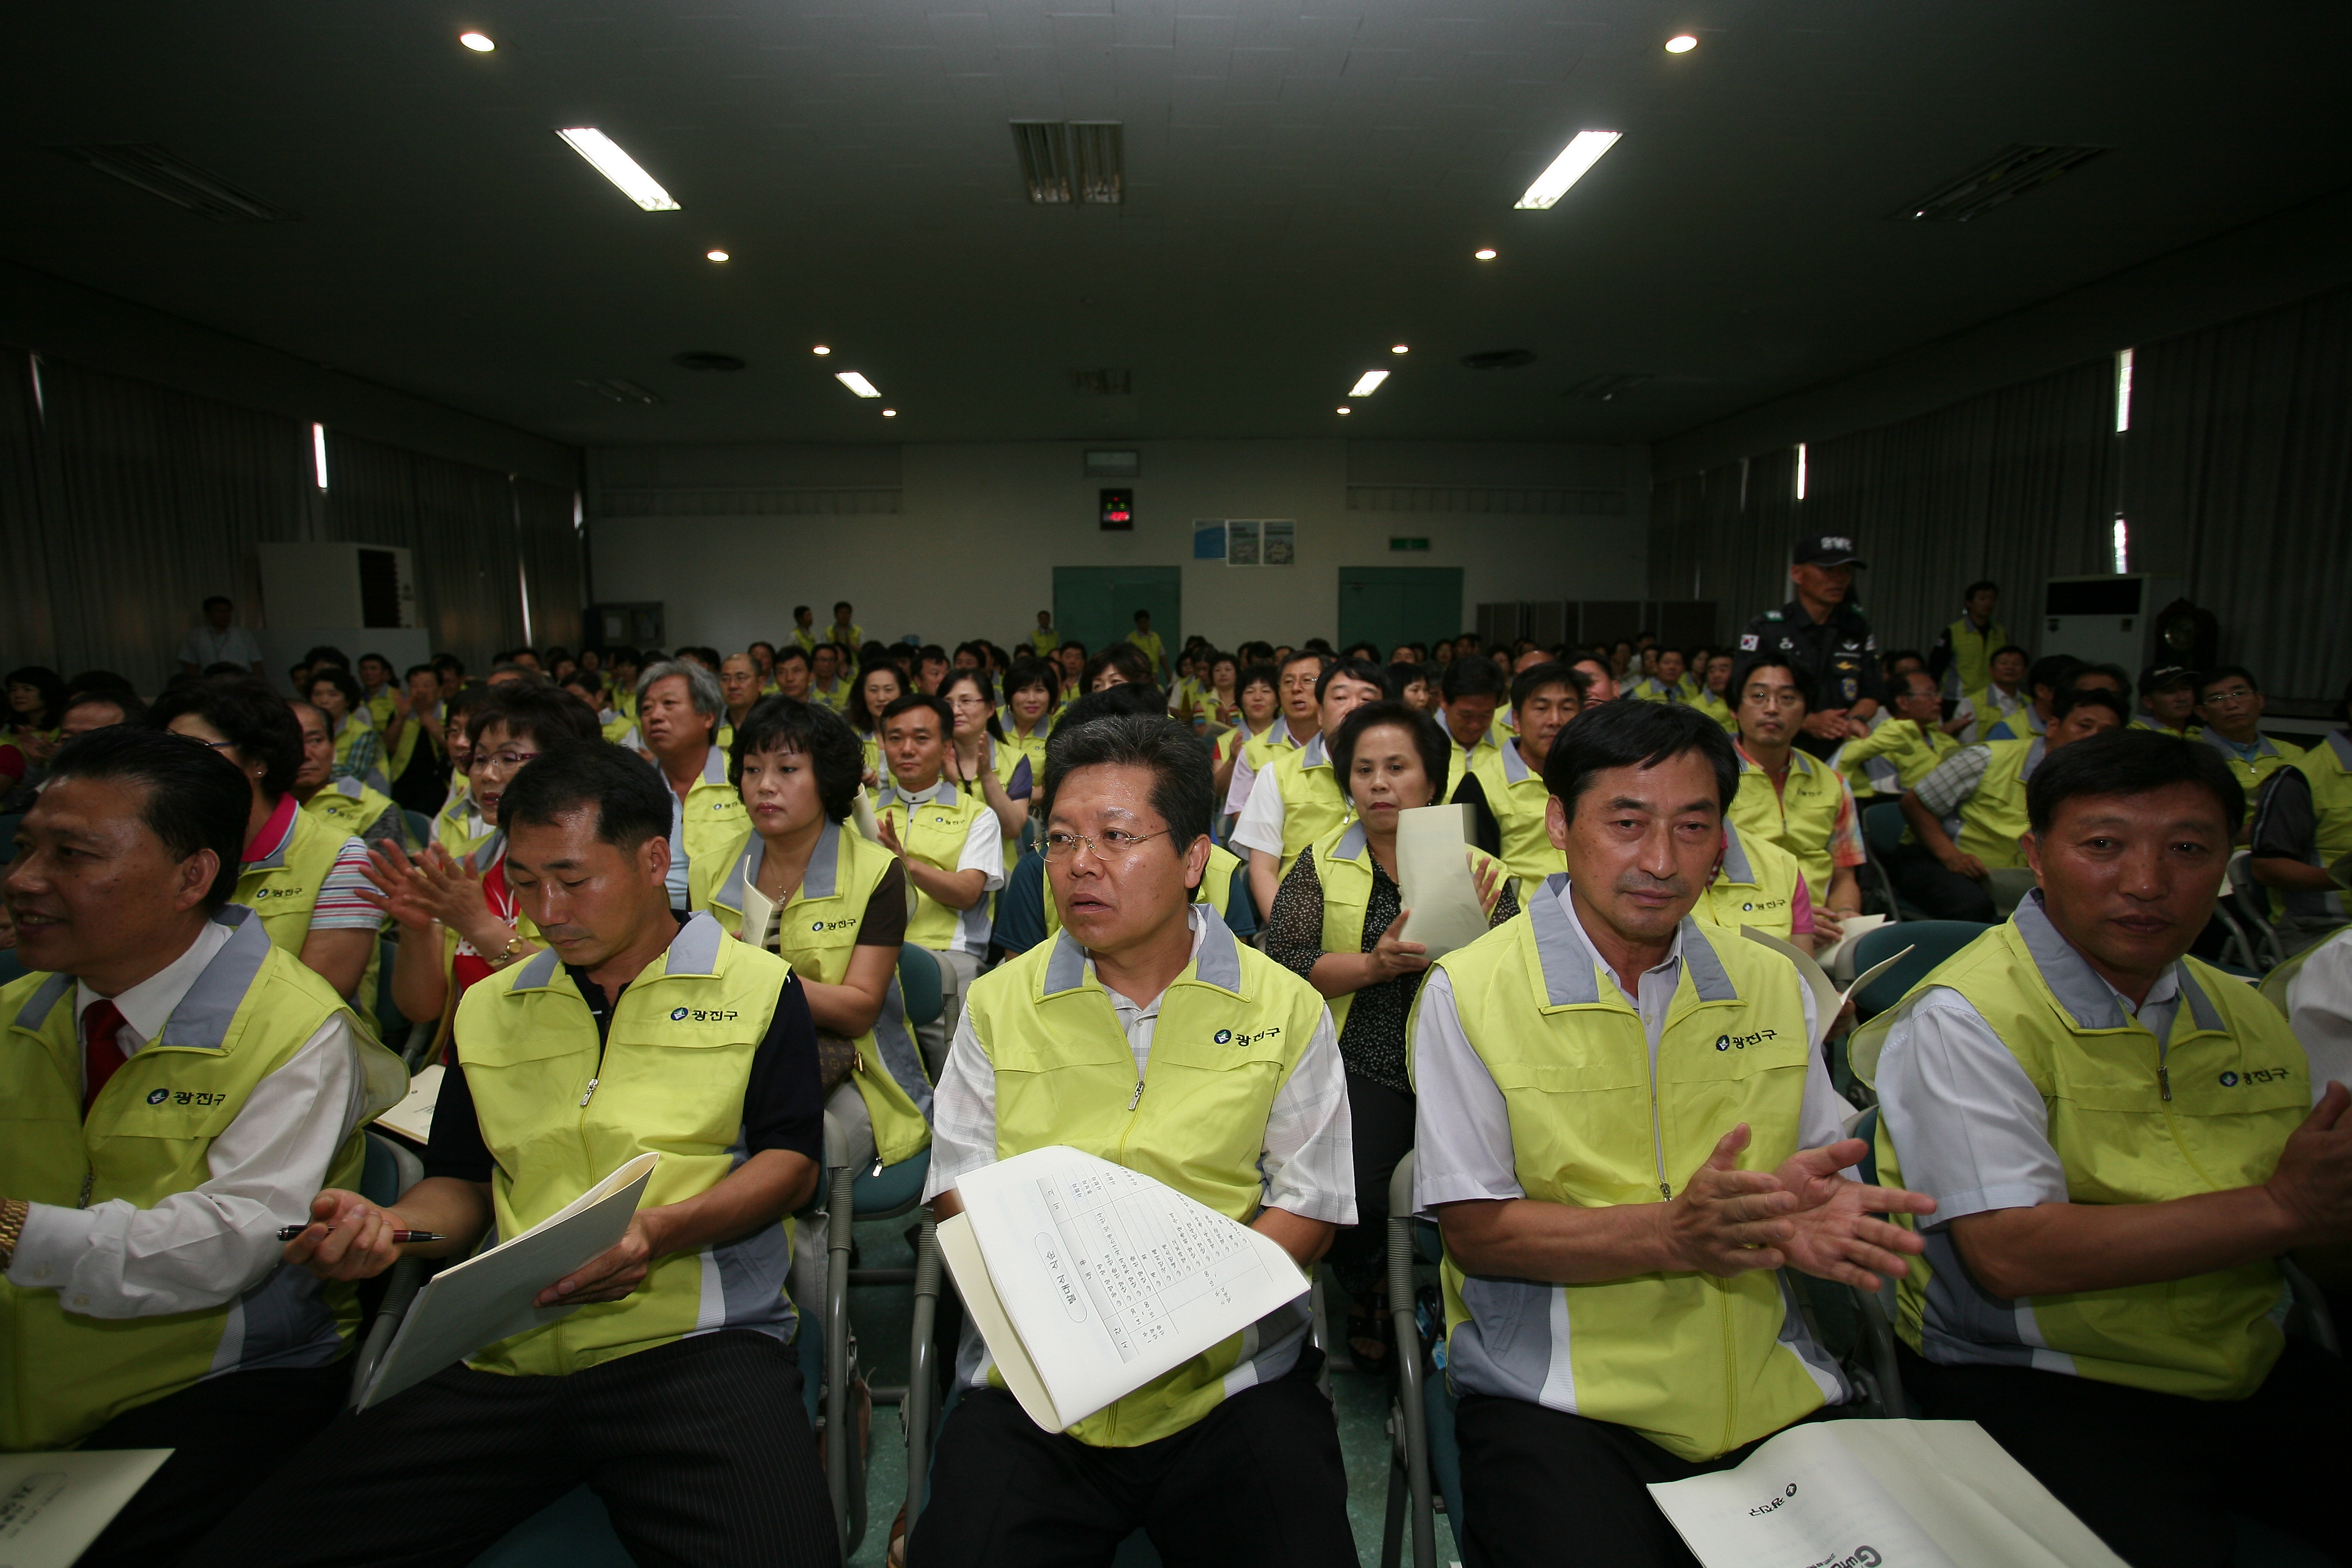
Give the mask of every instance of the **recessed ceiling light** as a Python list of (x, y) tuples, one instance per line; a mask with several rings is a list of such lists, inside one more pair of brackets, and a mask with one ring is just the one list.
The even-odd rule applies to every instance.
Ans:
[(1335, 412), (1339, 415), (1345, 416), (1351, 414), (1351, 409), (1348, 406), (1343, 405), (1336, 408)]
[(558, 130), (557, 134), (645, 211), (682, 211), (679, 204), (613, 140), (597, 128), (583, 127)]
[(1664, 45), (1665, 50), (1670, 53), (1680, 54), (1689, 52), (1696, 47), (1698, 40), (1693, 36), (1685, 34), (1670, 38)]
[(728, 261), (730, 258), (730, 253), (722, 249), (713, 249), (707, 252), (707, 259), (716, 263)]
[(1474, 252), (1474, 258), (1483, 261), (1496, 259), (1497, 253), (1496, 249), (1489, 247), (1482, 247)]
[(1543, 210), (1550, 208), (1620, 138), (1621, 132), (1589, 131), (1579, 133), (1546, 170), (1531, 184), (1515, 205), (1519, 209)]
[(898, 414), (898, 410), (891, 408), (886, 408), (881, 411), (882, 416), (886, 417), (896, 417)]
[(1409, 345), (1402, 343), (1393, 344), (1391, 352), (1395, 354), (1404, 354), (1410, 352)]
[(820, 356), (829, 355), (833, 351), (827, 345), (820, 344), (814, 346), (812, 351), (814, 354)]
[(494, 51), (497, 46), (489, 37), (478, 31), (469, 31), (460, 35), (459, 41), (463, 47), (474, 52), (486, 53)]
[(1349, 390), (1349, 396), (1370, 396), (1391, 374), (1383, 370), (1369, 370), (1362, 374)]
[(853, 371), (836, 373), (836, 379), (860, 398), (877, 398), (882, 395), (862, 374)]

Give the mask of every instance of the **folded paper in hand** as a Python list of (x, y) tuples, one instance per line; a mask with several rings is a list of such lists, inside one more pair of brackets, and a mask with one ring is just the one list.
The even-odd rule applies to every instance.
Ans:
[(1705, 1568), (1822, 1568), (1825, 1564), (1925, 1568), (2124, 1568), (2119, 1557), (1974, 1422), (1845, 1419), (1801, 1423), (1769, 1439), (1736, 1468), (1649, 1488), (1654, 1500)]
[(538, 1294), (616, 1244), (626, 1231), (660, 1155), (649, 1151), (634, 1158), (550, 1218), (498, 1246), (441, 1270), (419, 1291), (354, 1408), (363, 1411), (491, 1344), (554, 1321), (577, 1310), (578, 1302), (541, 1308), (533, 1304)]
[(376, 1119), (375, 1124), (419, 1144), (429, 1143), (433, 1121), (445, 1070), (438, 1062), (423, 1068), (412, 1076), (405, 1099)]
[(1469, 807), (1465, 805), (1441, 805), (1399, 811), (1395, 850), (1402, 907), (1409, 912), (1400, 940), (1420, 943), (1433, 961), (1474, 942), (1488, 930), (1487, 913), (1478, 896), (1468, 854)]
[(1815, 1046), (1822, 1044), (1832, 1029), (1847, 1001), (1856, 993), (1914, 950), (1908, 946), (1870, 968), (1843, 991), (1832, 982), (1813, 957), (1790, 942), (1754, 927), (1741, 927), (1741, 934), (1783, 955), (1793, 964), (1816, 998)]
[(175, 1450), (158, 1448), (0, 1454), (0, 1563), (11, 1568), (68, 1568)]
[(1041, 1429), (1062, 1432), (1307, 1291), (1309, 1283), (1280, 1244), (1148, 1176), (1061, 1145), (1025, 1152), (961, 1178), (957, 1189), (965, 1211), (938, 1226), (941, 1255), (1009, 1390)]

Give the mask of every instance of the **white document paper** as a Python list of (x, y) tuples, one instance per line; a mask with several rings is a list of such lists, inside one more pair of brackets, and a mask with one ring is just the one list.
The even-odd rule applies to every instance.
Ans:
[(1826, 1039), (1848, 1000), (1858, 991), (1914, 950), (1907, 946), (1857, 977), (1853, 984), (1841, 990), (1812, 956), (1789, 942), (1754, 927), (1740, 927), (1742, 935), (1783, 955), (1794, 965), (1816, 999), (1815, 1047)]
[(1043, 1430), (1066, 1429), (1307, 1292), (1309, 1283), (1280, 1244), (1144, 1175), (1063, 1145), (1026, 1152), (962, 1177), (957, 1186), (965, 1212), (939, 1226), (942, 1256), (1011, 1392)]
[(569, 1315), (580, 1303), (541, 1308), (533, 1304), (537, 1294), (617, 1243), (627, 1228), (660, 1155), (649, 1151), (628, 1162), (549, 1219), (497, 1247), (439, 1271), (419, 1292), (355, 1407), (363, 1411), (487, 1346)]
[(1423, 944), (1433, 961), (1483, 936), (1488, 928), (1487, 912), (1478, 898), (1469, 854), (1470, 808), (1465, 805), (1443, 805), (1401, 810), (1398, 815), (1395, 852), (1402, 905), (1410, 913), (1400, 939)]
[(377, 1125), (421, 1145), (429, 1142), (437, 1098), (446, 1069), (438, 1062), (420, 1068), (410, 1079), (408, 1093), (401, 1102), (376, 1118)]
[(2122, 1561), (1974, 1422), (1849, 1419), (1804, 1423), (1779, 1434), (1735, 1468), (1649, 1487), (1654, 1500), (1706, 1568), (2121, 1568)]
[(1858, 914), (1841, 921), (1841, 937), (1832, 947), (1813, 955), (1817, 963), (1834, 979), (1852, 980), (1854, 950), (1862, 936), (1887, 922), (1888, 916), (1874, 914), (1864, 915)]
[(740, 939), (754, 946), (764, 946), (777, 910), (776, 903), (762, 893), (748, 879), (743, 879), (740, 889), (741, 921), (739, 929)]
[(68, 1568), (175, 1450), (151, 1449), (0, 1453), (0, 1564), (7, 1568)]
[(870, 842), (880, 843), (879, 825), (870, 794), (862, 784), (853, 801), (852, 821), (856, 832)]

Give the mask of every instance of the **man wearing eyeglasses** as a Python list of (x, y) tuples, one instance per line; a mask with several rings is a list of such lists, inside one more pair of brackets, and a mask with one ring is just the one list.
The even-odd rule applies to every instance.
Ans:
[(2201, 741), (2220, 751), (2250, 800), (2256, 796), (2263, 783), (2273, 773), (2303, 758), (2305, 750), (2290, 742), (2281, 742), (2261, 733), (2259, 723), (2265, 711), (2265, 697), (2254, 677), (2242, 666), (2229, 665), (2197, 678), (2194, 689), (2197, 718), (2202, 722)]
[[(1181, 724), (1132, 714), (1060, 728), (1048, 744), (1045, 863), (1064, 929), (976, 983), (934, 1098), (934, 1144), (926, 1196), (943, 1218), (959, 1211), (958, 1181), (997, 1160), (1053, 1143), (1075, 1147), (1147, 1174), (1272, 1237), (1307, 1267), (1356, 1215), (1344, 1072), (1324, 1000), (1303, 981), (1236, 940), (1212, 909), (1191, 896), (1208, 865), (1213, 785), (1206, 752)], [(1040, 1430), (1005, 1390), (976, 1331), (967, 1327), (956, 1375), (965, 1393), (940, 1435), (928, 1507), (908, 1545), (910, 1567), (1109, 1560), (1121, 1540), (1143, 1528), (1166, 1561), (1337, 1567), (1356, 1563), (1333, 1410), (1314, 1382), (1319, 1367), (1302, 1297), (1059, 1434)]]

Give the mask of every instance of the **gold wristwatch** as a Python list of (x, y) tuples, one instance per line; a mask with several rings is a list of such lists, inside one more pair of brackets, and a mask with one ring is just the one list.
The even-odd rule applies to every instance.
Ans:
[(4, 1272), (13, 1262), (13, 1257), (29, 1211), (28, 1200), (12, 1199), (0, 1204), (0, 1272)]

